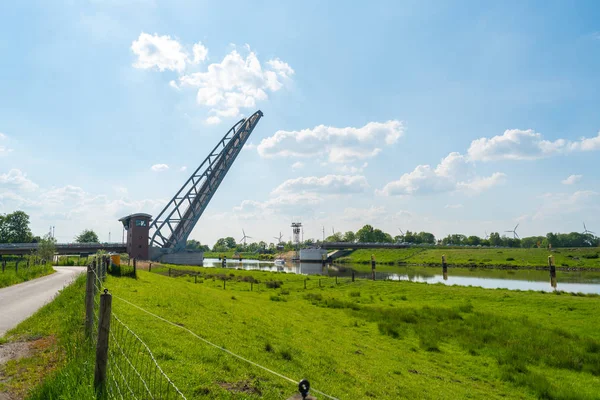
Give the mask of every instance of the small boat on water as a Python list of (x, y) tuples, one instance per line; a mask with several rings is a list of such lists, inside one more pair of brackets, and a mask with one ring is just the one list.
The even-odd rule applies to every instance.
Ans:
[(280, 266), (285, 265), (285, 259), (281, 258), (278, 258), (274, 260), (275, 265), (279, 265)]

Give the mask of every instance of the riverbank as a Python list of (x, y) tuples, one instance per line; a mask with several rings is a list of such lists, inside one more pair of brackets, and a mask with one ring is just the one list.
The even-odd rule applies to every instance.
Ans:
[(251, 260), (271, 261), (275, 259), (275, 255), (271, 254), (261, 254), (250, 252), (243, 252), (239, 253), (232, 251), (226, 252), (204, 252), (204, 258), (216, 258), (216, 259), (224, 257), (228, 259), (238, 259), (241, 257), (242, 259)]
[[(600, 304), (600, 297), (525, 291), (521, 292), (403, 282), (355, 281), (318, 277), (308, 278), (307, 289), (297, 275), (212, 268), (188, 267), (202, 274), (204, 279), (195, 280), (189, 276), (171, 277), (139, 270), (139, 279), (107, 277), (106, 285), (114, 295), (113, 311), (148, 344), (165, 372), (189, 399), (216, 398), (280, 399), (289, 397), (295, 390), (294, 385), (205, 344), (179, 328), (184, 327), (232, 352), (293, 379), (308, 378), (313, 387), (338, 398), (364, 398), (395, 399), (514, 398), (595, 399), (600, 382), (600, 320), (594, 316)], [(68, 290), (43, 311), (11, 333), (10, 341), (54, 335), (63, 346), (70, 346), (62, 333), (83, 327), (77, 321), (83, 318), (83, 284), (78, 282), (77, 295)], [(91, 384), (90, 357), (83, 355), (62, 363), (34, 393), (33, 399), (54, 398), (75, 399)], [(117, 296), (177, 324), (169, 325), (122, 301)], [(17, 371), (26, 365), (33, 370), (40, 361), (24, 360), (11, 365), (10, 371)], [(227, 276), (226, 289), (217, 275)], [(262, 282), (251, 290), (250, 281)], [(13, 385), (11, 378), (4, 385)]]
[(565, 248), (550, 250), (546, 249), (474, 248), (457, 249), (433, 248), (421, 248), (393, 249), (355, 250), (349, 255), (336, 260), (335, 263), (344, 264), (370, 264), (372, 254), (376, 258), (377, 264), (394, 265), (412, 265), (441, 267), (441, 257), (445, 254), (448, 266), (475, 268), (501, 268), (505, 269), (522, 268), (541, 269), (548, 268), (548, 256), (553, 255), (556, 267), (560, 270), (593, 270), (600, 269), (600, 248)]

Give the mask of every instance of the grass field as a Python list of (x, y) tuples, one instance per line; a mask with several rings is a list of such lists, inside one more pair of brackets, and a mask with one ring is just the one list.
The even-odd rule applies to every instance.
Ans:
[(43, 276), (48, 275), (55, 272), (50, 264), (44, 265), (40, 265), (27, 267), (26, 261), (19, 262), (18, 272), (16, 269), (16, 261), (11, 261), (6, 264), (4, 272), (0, 268), (0, 288), (9, 286), (31, 280)]
[(409, 248), (403, 249), (356, 250), (348, 256), (335, 261), (339, 263), (348, 263), (365, 264), (370, 263), (371, 255), (375, 255), (378, 264), (397, 264), (401, 263), (414, 264), (441, 265), (441, 256), (446, 254), (447, 264), (459, 266), (504, 266), (527, 267), (546, 267), (548, 263), (548, 255), (554, 255), (556, 267), (589, 268), (600, 268), (600, 248), (575, 248), (571, 249), (563, 248), (550, 251), (546, 249), (475, 248)]
[[(600, 297), (512, 291), (401, 282), (341, 281), (337, 286), (332, 278), (312, 277), (304, 290), (304, 277), (260, 272), (187, 267), (202, 275), (196, 284), (191, 276), (171, 277), (139, 270), (139, 279), (109, 277), (105, 285), (116, 295), (194, 332), (211, 342), (294, 379), (308, 378), (315, 388), (338, 398), (410, 399), (503, 398), (534, 399), (597, 399), (600, 386)], [(115, 297), (112, 308), (153, 350), (159, 363), (188, 399), (286, 398), (294, 393), (294, 385), (208, 346), (184, 331), (147, 315)], [(61, 294), (58, 299), (9, 334), (9, 339), (51, 337), (56, 350), (34, 360), (13, 363), (8, 369), (16, 371), (23, 367), (32, 372), (19, 383), (20, 387), (39, 378), (37, 366), (53, 358), (60, 367), (32, 393), (31, 399), (91, 399), (91, 355), (79, 347), (83, 316), (83, 284), (81, 280)], [(260, 282), (250, 291), (250, 281)], [(222, 277), (228, 278), (224, 291)]]

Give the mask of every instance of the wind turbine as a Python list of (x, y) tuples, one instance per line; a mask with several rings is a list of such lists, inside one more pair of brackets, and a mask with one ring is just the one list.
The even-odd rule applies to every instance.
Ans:
[(242, 228), (243, 234), (243, 236), (241, 240), (239, 241), (244, 243), (244, 246), (246, 246), (246, 239), (251, 239), (252, 237), (246, 235), (244, 230)]
[(583, 222), (584, 230), (582, 234), (586, 235), (587, 234), (595, 235), (595, 233), (591, 231), (588, 230), (585, 224), (585, 222)]
[(399, 228), (398, 229), (399, 231), (402, 236), (404, 236), (404, 232)]
[(488, 235), (487, 231), (485, 231), (485, 240), (489, 239), (489, 233)]
[(274, 239), (278, 240), (277, 244), (281, 243), (282, 242), (282, 238), (283, 236), (281, 232), (280, 233), (278, 237), (274, 237)]
[(520, 238), (517, 233), (516, 231), (519, 225), (519, 223), (518, 223), (513, 230), (504, 231), (508, 233), (513, 233), (513, 238), (516, 239), (520, 239)]

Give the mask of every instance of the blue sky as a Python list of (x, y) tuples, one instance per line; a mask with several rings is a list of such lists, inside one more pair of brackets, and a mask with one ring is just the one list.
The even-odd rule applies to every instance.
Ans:
[(0, 8), (0, 213), (23, 209), (31, 215), (34, 233), (43, 235), (52, 224), (60, 241), (69, 241), (84, 228), (96, 229), (102, 240), (120, 239), (122, 229), (116, 219), (133, 211), (156, 215), (227, 130), (240, 118), (261, 109), (265, 114), (191, 236), (208, 244), (225, 235), (241, 236), (241, 228), (256, 239), (269, 241), (281, 231), (288, 239), (292, 217), (303, 220), (306, 237), (321, 238), (321, 230), (356, 230), (367, 222), (393, 233), (399, 228), (430, 231), (440, 237), (450, 233), (478, 234), (509, 229), (520, 221), (520, 236), (557, 231), (580, 231), (584, 220), (591, 230), (600, 231), (600, 173), (597, 167), (600, 150), (600, 7), (595, 1), (561, 2), (392, 1), (362, 2), (229, 2), (120, 0), (2, 2)]

